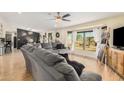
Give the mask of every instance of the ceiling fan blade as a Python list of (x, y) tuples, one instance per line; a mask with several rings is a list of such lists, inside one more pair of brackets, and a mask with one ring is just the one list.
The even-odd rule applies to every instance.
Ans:
[(70, 21), (72, 20), (62, 19), (64, 21)]
[(69, 14), (66, 14), (61, 17), (63, 18), (68, 17), (72, 15)]

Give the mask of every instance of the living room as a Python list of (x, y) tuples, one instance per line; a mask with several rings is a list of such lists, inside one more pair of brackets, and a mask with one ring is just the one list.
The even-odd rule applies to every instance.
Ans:
[[(1, 72), (0, 76), (1, 76), (0, 80), (4, 81), (9, 80), (14, 81), (19, 80), (23, 81), (24, 80), (28, 80), (33, 81), (31, 80), (42, 81), (54, 81), (69, 80), (73, 81), (79, 80), (84, 81), (89, 80), (87, 81), (112, 80), (123, 80), (124, 76), (124, 71), (123, 52), (122, 50), (114, 49), (117, 47), (113, 45), (113, 33), (115, 29), (120, 28), (124, 26), (124, 12), (100, 12), (102, 13), (94, 12), (87, 12), (89, 13), (81, 12), (5, 12), (7, 13), (1, 12), (0, 15), (1, 26), (0, 40), (1, 38), (0, 46), (0, 50)], [(76, 78), (66, 79), (60, 79), (56, 76), (54, 71), (54, 78), (55, 79), (47, 78), (46, 79), (45, 74), (48, 78), (50, 76), (45, 73), (53, 73), (48, 71), (43, 74), (41, 68), (38, 68), (37, 64), (33, 64), (34, 67), (30, 68), (32, 64), (27, 63), (25, 55), (26, 51), (24, 47), (25, 45), (30, 46), (32, 45), (44, 51), (44, 49), (53, 53), (50, 59), (49, 53), (39, 54), (41, 59), (46, 57), (46, 61), (56, 59), (60, 60), (62, 56), (64, 57), (70, 66), (74, 67), (73, 70), (75, 70), (73, 74), (74, 76)], [(98, 56), (101, 52), (99, 48), (101, 44), (101, 36), (103, 32), (109, 32), (107, 44), (107, 48), (102, 49), (108, 51), (102, 53), (99, 58)], [(59, 53), (60, 58), (56, 57)], [(36, 52), (36, 56), (39, 50), (36, 49), (37, 53)], [(59, 72), (64, 73), (68, 71), (61, 72), (60, 70)], [(70, 69), (68, 67), (63, 69)], [(81, 65), (78, 67), (75, 65)], [(101, 55), (103, 58), (101, 60)], [(32, 51), (32, 47), (31, 49), (30, 51)], [(37, 69), (37, 73), (35, 72)], [(47, 68), (42, 67), (45, 69)]]
[(124, 88), (124, 51), (123, 53), (124, 45), (124, 30), (124, 0), (0, 0), (0, 92), (3, 93), (56, 93), (81, 93), (79, 92), (88, 93), (119, 93), (123, 92)]

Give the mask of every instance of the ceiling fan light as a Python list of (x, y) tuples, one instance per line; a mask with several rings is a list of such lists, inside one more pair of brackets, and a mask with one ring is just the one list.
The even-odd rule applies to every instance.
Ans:
[(56, 19), (56, 22), (59, 23), (63, 20), (60, 19)]

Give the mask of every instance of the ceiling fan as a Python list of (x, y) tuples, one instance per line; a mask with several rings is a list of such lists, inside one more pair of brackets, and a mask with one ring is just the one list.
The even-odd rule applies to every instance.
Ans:
[(57, 16), (53, 16), (56, 18), (52, 19), (49, 20), (57, 20), (68, 21), (68, 22), (72, 20), (64, 19), (67, 17), (72, 16), (68, 13), (66, 14), (61, 16), (59, 11), (58, 13), (57, 11)]

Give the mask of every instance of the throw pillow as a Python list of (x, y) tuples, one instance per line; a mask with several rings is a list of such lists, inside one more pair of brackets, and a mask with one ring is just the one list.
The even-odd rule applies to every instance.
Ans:
[(64, 74), (65, 79), (68, 81), (79, 81), (80, 79), (73, 67), (69, 65), (65, 62), (61, 62), (55, 65), (54, 66), (55, 69), (59, 72), (63, 74)]

